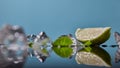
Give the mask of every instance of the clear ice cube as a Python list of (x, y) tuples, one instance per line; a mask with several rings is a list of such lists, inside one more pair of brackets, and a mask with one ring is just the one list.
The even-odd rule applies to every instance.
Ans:
[(27, 46), (28, 48), (27, 43), (27, 39), (23, 30), (20, 26), (16, 26), (6, 25), (0, 30), (0, 45), (1, 43), (0, 47), (1, 45), (0, 49), (0, 53), (2, 57), (3, 58), (0, 58), (0, 61), (2, 59), (3, 60), (7, 62), (11, 62), (15, 63), (15, 64), (20, 62), (24, 62), (26, 57), (27, 57)]
[(51, 50), (51, 42), (49, 38), (46, 34), (45, 32), (41, 32), (37, 35), (28, 35), (27, 38), (28, 42), (32, 42), (32, 48), (29, 48), (29, 55), (31, 56), (35, 56), (40, 62), (44, 62), (47, 58), (48, 57), (49, 57)]

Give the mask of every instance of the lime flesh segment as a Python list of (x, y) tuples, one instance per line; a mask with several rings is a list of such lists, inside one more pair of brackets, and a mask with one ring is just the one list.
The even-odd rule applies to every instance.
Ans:
[(98, 45), (103, 43), (108, 40), (110, 36), (110, 32), (111, 28), (110, 27), (106, 27), (104, 28), (88, 28), (82, 29), (78, 28), (75, 33), (76, 38), (80, 41), (84, 43), (88, 41), (91, 41), (92, 43), (92, 45)]
[(92, 46), (92, 51), (88, 52), (84, 49), (81, 50), (77, 53), (75, 58), (77, 63), (80, 64), (91, 65), (96, 66), (100, 66), (111, 67), (111, 58), (109, 54), (103, 49), (99, 47), (95, 47), (93, 48)]

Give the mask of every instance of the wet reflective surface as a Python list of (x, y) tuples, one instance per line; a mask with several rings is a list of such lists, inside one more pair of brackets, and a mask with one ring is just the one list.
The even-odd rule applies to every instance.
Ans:
[[(84, 64), (78, 64), (75, 59), (76, 55), (79, 51), (80, 48), (78, 46), (76, 51), (76, 47), (53, 47), (48, 43), (44, 46), (43, 47), (44, 42), (51, 42), (55, 41), (59, 36), (64, 35), (72, 34), (74, 38), (76, 29), (79, 28), (103, 27), (111, 27), (111, 36), (109, 40), (99, 46), (104, 50), (110, 55), (111, 59), (112, 68), (120, 68), (120, 61), (119, 63), (120, 57), (120, 52), (118, 47), (119, 45), (116, 41), (115, 37), (114, 36), (114, 32), (116, 32), (120, 33), (120, 1), (118, 0), (33, 0), (0, 0), (0, 26), (7, 23), (9, 24), (22, 26), (24, 28), (24, 32), (21, 28), (19, 29), (15, 27), (14, 28), (8, 27), (11, 29), (9, 33), (7, 30), (8, 35), (2, 35), (1, 37), (1, 30), (0, 33), (0, 40), (1, 40), (5, 39), (5, 42), (1, 41), (0, 42), (2, 52), (0, 52), (2, 54), (4, 54), (4, 56), (0, 56), (0, 68), (5, 67), (11, 68), (9, 67), (17, 68), (21, 67), (23, 65), (23, 68), (48, 68), (52, 67), (59, 68), (67, 68), (65, 67), (72, 68), (104, 68), (106, 67), (88, 65)], [(30, 43), (26, 43), (30, 46), (27, 50), (27, 58), (23, 58), (24, 53), (26, 53), (25, 49), (21, 47), (25, 47), (24, 46), (18, 46), (25, 44), (27, 40), (27, 42), (29, 41)], [(22, 36), (23, 38), (25, 32), (27, 39), (25, 42), (21, 44), (20, 42)], [(42, 35), (44, 31), (47, 36), (47, 37), (43, 38), (41, 37), (41, 33)], [(14, 38), (12, 39), (6, 39), (4, 37), (4, 36), (8, 36)], [(18, 39), (18, 43), (15, 42), (14, 39)], [(40, 43), (41, 39), (44, 39), (43, 43)], [(3, 43), (7, 43), (9, 46), (4, 46), (5, 44)], [(34, 45), (34, 49), (31, 48), (33, 43)], [(13, 49), (8, 47), (11, 46), (15, 49), (11, 50)], [(3, 58), (5, 57), (9, 57), (11, 59)], [(20, 38), (15, 36), (20, 35)], [(18, 50), (22, 52), (20, 54)], [(24, 59), (26, 60), (25, 63), (24, 63)], [(36, 41), (34, 39), (37, 37)], [(10, 45), (11, 43), (15, 46), (11, 45)], [(9, 53), (10, 51), (9, 55), (5, 55)], [(15, 59), (11, 58), (13, 56)], [(15, 34), (16, 35), (11, 35), (11, 34)], [(13, 62), (13, 61), (17, 61), (18, 62)], [(14, 32), (18, 32), (17, 34)], [(19, 45), (14, 45), (18, 44), (19, 42)], [(66, 50), (68, 51), (70, 52), (66, 52)], [(38, 46), (43, 45), (40, 47)], [(28, 39), (28, 38), (32, 38), (30, 39)]]
[[(35, 34), (27, 35), (25, 34), (23, 28), (17, 25), (13, 26), (8, 24), (4, 26), (1, 28), (0, 35), (0, 43), (1, 41), (0, 50), (0, 67), (3, 68), (15, 68), (17, 67), (22, 68), (31, 67), (29, 68), (36, 67), (61, 67), (66, 66), (64, 67), (69, 67), (70, 64), (74, 64), (75, 67), (75, 65), (78, 67), (85, 67), (83, 66), (92, 67), (115, 67), (113, 66), (119, 64), (120, 60), (120, 50), (119, 46), (120, 34), (117, 32), (114, 33), (114, 37), (116, 42), (116, 45), (105, 45), (105, 44), (98, 46), (94, 46), (90, 47), (89, 45), (91, 45), (91, 43), (89, 40), (87, 43), (83, 44), (73, 37), (72, 34), (64, 35), (62, 35), (59, 37), (54, 41), (51, 40), (45, 32), (40, 32), (39, 34), (33, 35)], [(108, 48), (114, 51), (112, 55), (111, 54), (109, 51), (107, 51)], [(34, 61), (36, 60), (37, 62)], [(59, 63), (60, 61), (60, 65)], [(67, 66), (66, 64), (67, 62)]]
[[(112, 68), (117, 67), (119, 67), (120, 53), (119, 49), (119, 45), (117, 41), (119, 40), (119, 36), (120, 36), (118, 33), (116, 38), (116, 34), (115, 37), (115, 41), (117, 42), (116, 45), (100, 45), (100, 47), (94, 46), (96, 47), (92, 47), (92, 51), (90, 51), (90, 52), (85, 49), (86, 48), (88, 47), (81, 46), (82, 44), (76, 40), (75, 39), (75, 38), (71, 36), (73, 35), (62, 35), (56, 39), (56, 42), (53, 42), (52, 45), (48, 45), (47, 47), (43, 47), (44, 43), (41, 48), (41, 45), (38, 46), (37, 44), (37, 50), (39, 47), (39, 54), (42, 54), (38, 56), (33, 56), (30, 58), (29, 58), (27, 63), (30, 63), (29, 61), (33, 58), (34, 59), (36, 58), (38, 61), (38, 65), (36, 66), (33, 65), (32, 67), (73, 67), (69, 64), (74, 64), (75, 67), (88, 67), (97, 68), (101, 67), (99, 68), (114, 67)], [(73, 45), (73, 44), (70, 45), (65, 45), (67, 44), (71, 44), (67, 42), (69, 41), (65, 41), (69, 38), (72, 38), (72, 42), (77, 44)], [(110, 49), (114, 51), (114, 53), (112, 54), (107, 50)], [(51, 44), (49, 43), (51, 42), (47, 41), (45, 42)], [(44, 49), (46, 51), (41, 51)], [(44, 39), (44, 35), (42, 35), (43, 37)], [(27, 64), (25, 65), (27, 68)], [(34, 54), (36, 53), (34, 52), (33, 52)], [(34, 50), (36, 50), (35, 48)], [(61, 40), (62, 39), (64, 40)], [(56, 44), (58, 45), (55, 45)], [(55, 59), (56, 58), (58, 59)], [(57, 65), (54, 65), (55, 64)]]

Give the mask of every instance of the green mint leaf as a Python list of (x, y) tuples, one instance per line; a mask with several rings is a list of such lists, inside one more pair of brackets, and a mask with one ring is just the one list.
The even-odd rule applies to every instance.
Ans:
[(57, 48), (59, 47), (54, 47), (52, 48), (55, 53), (59, 56), (63, 58), (67, 58), (71, 57), (72, 53), (73, 53), (73, 49), (69, 47), (65, 47)]
[(83, 44), (88, 47), (93, 43), (91, 41), (87, 41), (87, 42)]
[(52, 43), (53, 45), (53, 47), (59, 47), (57, 46), (64, 47), (70, 47), (68, 46), (72, 45), (73, 42), (72, 41), (70, 37), (66, 35), (62, 36), (61, 36)]
[(84, 49), (89, 52), (93, 49), (90, 47), (85, 47)]

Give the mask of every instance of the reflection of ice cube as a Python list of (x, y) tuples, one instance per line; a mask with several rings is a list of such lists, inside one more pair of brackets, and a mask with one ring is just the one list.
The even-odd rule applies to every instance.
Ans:
[[(14, 63), (9, 61), (3, 60), (5, 59), (0, 59), (0, 68), (23, 68), (25, 61), (21, 62), (17, 64)], [(0, 58), (4, 58), (2, 57), (0, 57)]]
[(40, 62), (44, 62), (50, 55), (51, 50), (52, 52), (51, 47), (41, 47), (38, 45), (33, 45), (33, 48), (29, 48), (29, 56), (34, 57), (35, 56)]
[(25, 59), (27, 56), (27, 40), (24, 32), (22, 28), (18, 26), (15, 26), (7, 25), (3, 27), (0, 31), (0, 44), (4, 44), (2, 45), (1, 46), (0, 51), (2, 56), (4, 57), (2, 58), (0, 58), (1, 59), (3, 59), (7, 61), (8, 62), (12, 62), (17, 63), (25, 61)]
[[(47, 59), (47, 57), (49, 57), (50, 54), (49, 54), (51, 49), (51, 43), (49, 37), (46, 34), (45, 32), (40, 32), (39, 35), (29, 35), (27, 36), (28, 42), (32, 42), (32, 49), (31, 48), (29, 48), (29, 54), (30, 56), (35, 56), (40, 62), (44, 62)], [(33, 50), (32, 49), (33, 49)]]
[(46, 53), (46, 56), (45, 53), (41, 52), (38, 52), (34, 51), (34, 53), (36, 57), (40, 62), (44, 62), (49, 56), (49, 53)]
[(116, 63), (120, 62), (120, 48), (118, 48), (115, 55), (115, 61)]
[(34, 43), (32, 47), (34, 52), (33, 53), (35, 54), (32, 54), (36, 56), (36, 57), (40, 62), (44, 62), (47, 58), (48, 57), (50, 56), (51, 48), (52, 47), (47, 47), (49, 46), (45, 47), (38, 44), (40, 43)]

